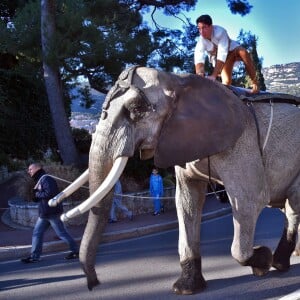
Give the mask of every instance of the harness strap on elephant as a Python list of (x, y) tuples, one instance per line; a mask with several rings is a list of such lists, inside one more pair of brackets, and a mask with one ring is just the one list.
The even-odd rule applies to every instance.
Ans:
[[(274, 103), (285, 103), (294, 105), (299, 106), (300, 104), (300, 97), (295, 96), (282, 93), (261, 92), (258, 94), (249, 93), (248, 89), (232, 86), (227, 86), (230, 90), (244, 102), (249, 107), (252, 114), (254, 118), (257, 130), (258, 141), (259, 149), (262, 155), (268, 140), (272, 125), (273, 117), (273, 107)], [(261, 146), (261, 142), (259, 138), (260, 136), (260, 131), (259, 126), (253, 105), (255, 103), (270, 103), (270, 109), (271, 107), (270, 115), (270, 119), (267, 132), (263, 146)]]

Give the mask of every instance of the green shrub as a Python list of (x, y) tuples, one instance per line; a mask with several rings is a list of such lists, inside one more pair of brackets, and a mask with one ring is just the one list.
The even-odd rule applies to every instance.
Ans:
[(88, 154), (89, 152), (90, 147), (92, 138), (91, 134), (85, 129), (72, 128), (72, 133), (75, 143), (76, 146), (79, 151), (80, 152), (84, 154)]

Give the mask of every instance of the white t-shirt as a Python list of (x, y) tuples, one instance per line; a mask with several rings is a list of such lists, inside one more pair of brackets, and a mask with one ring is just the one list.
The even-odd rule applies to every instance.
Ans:
[(212, 25), (213, 27), (212, 33), (211, 40), (205, 39), (200, 35), (199, 39), (196, 45), (194, 53), (194, 63), (196, 64), (205, 62), (205, 57), (207, 53), (210, 58), (210, 62), (215, 66), (216, 59), (225, 62), (229, 51), (231, 51), (240, 45), (235, 41), (230, 39), (228, 35), (226, 30), (222, 27), (217, 25)]

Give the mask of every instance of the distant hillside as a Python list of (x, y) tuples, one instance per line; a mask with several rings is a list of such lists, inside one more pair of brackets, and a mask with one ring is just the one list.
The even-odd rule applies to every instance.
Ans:
[(93, 114), (95, 115), (100, 114), (102, 105), (105, 98), (105, 94), (103, 94), (94, 89), (90, 88), (90, 95), (92, 100), (94, 100), (94, 104), (89, 108), (85, 108), (84, 105), (83, 97), (80, 93), (78, 88), (73, 88), (70, 92), (72, 99), (71, 107), (71, 111), (75, 113), (82, 113)]
[(296, 62), (294, 63), (282, 64), (269, 67), (262, 70), (264, 77), (266, 86), (268, 91), (273, 92), (288, 93), (300, 97), (300, 62)]
[(84, 103), (82, 97), (79, 92), (79, 90), (75, 88), (71, 92), (72, 99), (70, 125), (74, 128), (85, 129), (91, 133), (93, 133), (97, 124), (99, 120), (100, 115), (103, 102), (105, 98), (105, 94), (103, 94), (93, 89), (90, 89), (91, 97), (95, 102), (90, 108), (85, 108)]

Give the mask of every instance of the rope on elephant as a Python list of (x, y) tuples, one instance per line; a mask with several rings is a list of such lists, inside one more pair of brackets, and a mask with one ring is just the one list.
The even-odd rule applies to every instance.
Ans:
[(264, 143), (262, 149), (264, 151), (266, 145), (269, 138), (270, 133), (272, 125), (273, 117), (273, 102), (274, 101), (270, 100), (270, 108), (271, 106), (270, 119), (269, 124), (267, 132)]

